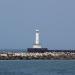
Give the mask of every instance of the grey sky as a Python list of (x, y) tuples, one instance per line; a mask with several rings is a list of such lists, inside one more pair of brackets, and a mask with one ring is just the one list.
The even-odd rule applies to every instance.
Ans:
[(36, 27), (35, 25), (38, 25), (39, 31), (40, 29), (41, 36), (41, 40), (43, 47), (48, 47), (50, 49), (75, 49), (75, 0), (0, 0), (0, 48), (25, 48), (32, 47), (34, 38), (35, 31), (34, 31)]

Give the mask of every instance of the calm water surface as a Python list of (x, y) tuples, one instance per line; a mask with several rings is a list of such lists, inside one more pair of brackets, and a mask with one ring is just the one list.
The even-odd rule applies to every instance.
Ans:
[(12, 61), (8, 60), (0, 60), (0, 75), (75, 75), (75, 60), (10, 60)]

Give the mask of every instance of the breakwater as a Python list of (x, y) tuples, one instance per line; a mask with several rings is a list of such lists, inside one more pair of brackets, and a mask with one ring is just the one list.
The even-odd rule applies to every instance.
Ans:
[(32, 52), (9, 52), (5, 53), (5, 52), (0, 53), (0, 60), (32, 60), (32, 59), (36, 60), (39, 59), (37, 60), (42, 59), (46, 59), (44, 60), (48, 59), (53, 60), (59, 59), (57, 60), (68, 60), (75, 59), (75, 52), (62, 52), (58, 51), (60, 52), (46, 52), (42, 53), (34, 52), (36, 53)]

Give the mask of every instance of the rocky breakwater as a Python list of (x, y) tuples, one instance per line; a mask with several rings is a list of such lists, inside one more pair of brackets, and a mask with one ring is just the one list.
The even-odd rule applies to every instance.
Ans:
[(18, 52), (20, 53), (16, 52), (18, 53), (6, 52), (8, 53), (0, 53), (0, 60), (34, 60), (32, 59), (36, 60), (43, 59), (44, 60), (48, 59), (53, 60), (63, 60), (67, 59), (65, 60), (75, 59), (75, 53), (71, 53), (67, 52), (68, 53), (60, 52), (50, 52), (40, 53), (36, 52), (38, 53), (33, 53), (29, 52), (31, 53), (27, 52)]

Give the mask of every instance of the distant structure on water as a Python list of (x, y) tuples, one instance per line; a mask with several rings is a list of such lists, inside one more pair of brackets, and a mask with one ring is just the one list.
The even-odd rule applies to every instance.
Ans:
[(27, 51), (30, 52), (48, 52), (48, 49), (46, 48), (42, 48), (40, 41), (40, 33), (38, 29), (36, 29), (35, 36), (35, 43), (33, 44), (33, 48), (28, 48)]
[(35, 42), (33, 46), (33, 48), (42, 48), (41, 44), (40, 43), (40, 35), (39, 30), (36, 29), (36, 33)]

